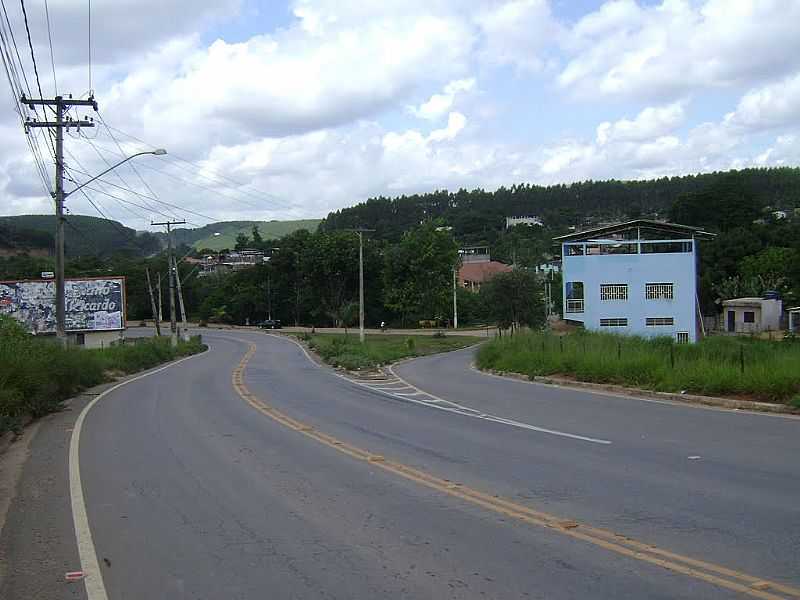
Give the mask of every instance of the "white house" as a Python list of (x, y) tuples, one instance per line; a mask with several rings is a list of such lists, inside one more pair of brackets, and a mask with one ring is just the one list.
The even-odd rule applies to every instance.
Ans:
[(511, 217), (506, 217), (506, 229), (519, 225), (538, 226), (543, 226), (544, 224), (541, 218), (534, 216), (513, 216)]
[(724, 331), (731, 333), (756, 333), (779, 330), (782, 313), (782, 301), (777, 298), (746, 297), (722, 301), (724, 319), (721, 324)]
[(586, 329), (646, 336), (671, 336), (680, 342), (694, 342), (699, 338), (697, 286), (698, 241), (714, 236), (698, 228), (649, 220), (635, 220), (629, 222), (585, 230), (554, 238), (562, 245), (564, 319), (581, 323)]

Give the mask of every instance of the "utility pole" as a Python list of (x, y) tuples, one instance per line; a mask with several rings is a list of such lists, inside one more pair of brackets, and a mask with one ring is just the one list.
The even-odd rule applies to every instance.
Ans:
[(373, 229), (359, 228), (349, 230), (356, 232), (359, 238), (359, 338), (361, 343), (365, 343), (365, 318), (364, 295), (363, 251), (363, 234), (376, 231)]
[(268, 320), (270, 321), (272, 320), (271, 307), (271, 274), (270, 267), (268, 267), (267, 278), (267, 293), (268, 315)]
[(160, 331), (159, 312), (157, 309), (151, 281), (150, 273), (149, 268), (146, 268), (146, 276), (153, 317), (154, 319), (154, 323), (157, 335), (160, 337), (161, 333)]
[(182, 323), (183, 329), (183, 334), (185, 339), (187, 339), (187, 321), (185, 308), (183, 296), (182, 291), (182, 286), (179, 272), (177, 264), (174, 258), (173, 259), (175, 276), (177, 285), (177, 290)]
[(168, 260), (169, 282), (170, 325), (171, 339), (172, 346), (177, 346), (177, 341), (176, 308), (175, 303), (175, 280), (173, 268), (174, 259), (173, 258), (173, 248), (171, 232), (172, 225), (185, 224), (185, 220), (182, 221), (150, 222), (154, 226), (166, 226), (168, 237)]
[(453, 269), (453, 308), (454, 320), (453, 318), (454, 329), (458, 329), (458, 320), (457, 297), (457, 269), (455, 266)]
[(159, 323), (163, 321), (163, 312), (162, 289), (161, 282), (163, 275), (159, 272), (157, 282), (158, 304), (158, 319)]
[(40, 121), (28, 118), (25, 123), (26, 134), (30, 128), (40, 128), (55, 129), (55, 191), (53, 195), (56, 213), (55, 260), (56, 310), (56, 336), (63, 345), (67, 342), (65, 321), (64, 232), (64, 201), (66, 196), (64, 191), (63, 134), (63, 129), (73, 127), (79, 130), (82, 127), (94, 127), (94, 120), (74, 120), (70, 117), (64, 118), (65, 112), (74, 106), (91, 106), (96, 112), (98, 107), (94, 97), (90, 96), (87, 100), (72, 99), (71, 95), (67, 98), (60, 96), (50, 99), (29, 99), (23, 94), (20, 102), (32, 109), (36, 106), (54, 107), (55, 121)]

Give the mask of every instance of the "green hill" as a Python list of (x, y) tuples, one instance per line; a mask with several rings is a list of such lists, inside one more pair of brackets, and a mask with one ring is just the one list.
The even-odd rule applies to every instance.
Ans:
[[(157, 236), (146, 232), (140, 233), (117, 222), (97, 217), (78, 215), (68, 215), (65, 228), (65, 252), (67, 256), (106, 256), (116, 253), (127, 253), (135, 255), (146, 256), (158, 252), (161, 246)], [(31, 232), (38, 232), (39, 245), (52, 245), (55, 231), (55, 215), (21, 215), (0, 217), (0, 226), (8, 231), (27, 231), (26, 238), (32, 239)]]
[(214, 250), (233, 249), (236, 243), (236, 237), (241, 233), (251, 237), (253, 227), (257, 225), (263, 239), (276, 239), (300, 229), (306, 229), (312, 232), (316, 230), (320, 220), (315, 218), (306, 220), (282, 221), (234, 221), (214, 223), (195, 229), (178, 229), (174, 230), (176, 244), (186, 244), (198, 249), (208, 248)]

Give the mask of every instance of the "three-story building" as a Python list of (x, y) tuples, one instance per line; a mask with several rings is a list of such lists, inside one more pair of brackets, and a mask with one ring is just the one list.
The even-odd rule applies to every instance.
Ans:
[(648, 220), (634, 221), (577, 232), (554, 238), (562, 246), (563, 268), (563, 315), (566, 320), (578, 322), (590, 330), (646, 336), (672, 336), (679, 342), (697, 341), (701, 324), (697, 287), (698, 241), (714, 236), (698, 228)]

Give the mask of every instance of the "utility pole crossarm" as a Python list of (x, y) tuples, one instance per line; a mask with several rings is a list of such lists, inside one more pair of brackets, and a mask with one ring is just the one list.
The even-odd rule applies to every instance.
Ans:
[(57, 96), (53, 99), (35, 98), (28, 98), (23, 93), (19, 101), (31, 108), (34, 106), (55, 106), (60, 105), (68, 107), (71, 106), (91, 106), (96, 112), (98, 109), (98, 105), (93, 95), (85, 100), (81, 99), (65, 98), (61, 96)]

